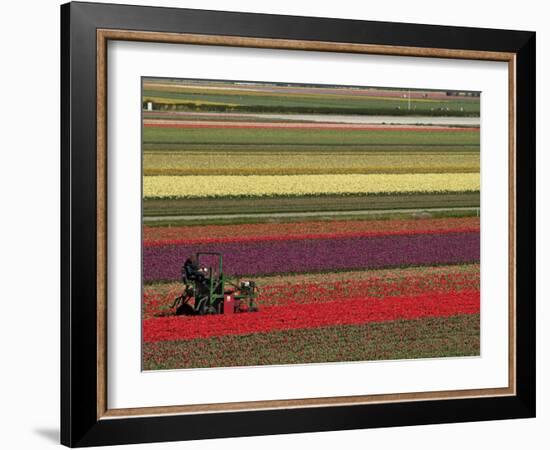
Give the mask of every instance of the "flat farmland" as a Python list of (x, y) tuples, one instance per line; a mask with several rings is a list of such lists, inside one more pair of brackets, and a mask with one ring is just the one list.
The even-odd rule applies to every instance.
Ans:
[(480, 324), (479, 313), (439, 318), (429, 318), (372, 323), (355, 326), (341, 326), (268, 332), (244, 335), (230, 335), (200, 339), (145, 342), (143, 348), (144, 370), (160, 370), (186, 368), (247, 366), (317, 363), (348, 361), (368, 361), (425, 358), (475, 356), (479, 354), (479, 336)]
[(235, 127), (235, 122), (231, 122), (231, 126), (224, 124), (206, 127), (182, 127), (178, 120), (179, 127), (159, 126), (146, 126), (143, 130), (143, 143), (152, 147), (156, 144), (180, 144), (184, 150), (186, 145), (210, 145), (214, 147), (219, 144), (225, 145), (242, 146), (252, 145), (256, 148), (285, 145), (330, 146), (360, 145), (407, 146), (479, 146), (479, 128), (464, 129), (443, 127), (439, 128), (429, 127), (422, 127), (416, 130), (413, 126), (401, 127), (382, 126), (347, 130), (345, 128), (331, 129), (324, 126), (298, 128), (278, 127)]
[[(479, 93), (449, 91), (145, 78), (142, 87), (142, 214), (142, 368), (152, 370), (471, 356), (480, 355), (480, 155)], [(188, 256), (202, 252), (223, 254), (223, 272), (237, 288), (243, 280), (252, 280), (258, 285), (257, 312), (177, 316), (173, 300), (182, 294), (181, 267)]]
[(174, 216), (204, 214), (281, 213), (305, 211), (341, 211), (412, 208), (479, 207), (479, 128), (421, 127), (400, 127), (384, 126), (371, 129), (334, 130), (294, 128), (272, 128), (262, 121), (263, 128), (227, 128), (223, 122), (207, 128), (189, 126), (184, 128), (149, 125), (144, 128), (143, 161), (144, 187), (143, 211), (146, 216)]
[(340, 152), (336, 155), (326, 152), (261, 152), (257, 153), (243, 152), (230, 153), (226, 152), (189, 152), (147, 152), (143, 156), (144, 175), (273, 175), (330, 174), (437, 173), (479, 173), (479, 155), (473, 152), (467, 153), (398, 153), (372, 152), (366, 153), (352, 152), (348, 153)]
[(419, 144), (408, 142), (397, 144), (381, 141), (375, 144), (369, 141), (343, 144), (337, 143), (328, 144), (321, 141), (317, 142), (314, 140), (310, 142), (306, 142), (285, 144), (274, 142), (269, 142), (260, 144), (256, 142), (237, 142), (229, 143), (225, 142), (213, 143), (205, 142), (201, 143), (177, 142), (154, 142), (144, 143), (142, 147), (144, 154), (156, 152), (174, 154), (178, 152), (228, 153), (232, 154), (243, 153), (260, 153), (265, 152), (272, 153), (326, 153), (336, 155), (355, 152), (367, 154), (372, 153), (395, 153), (399, 154), (412, 153), (438, 153), (447, 154), (453, 151), (460, 154), (467, 153), (479, 153), (479, 143), (472, 144), (462, 143), (451, 143), (443, 144), (429, 143)]
[(458, 193), (430, 194), (414, 194), (372, 195), (368, 196), (360, 195), (351, 195), (343, 197), (334, 195), (330, 195), (310, 197), (297, 196), (293, 197), (266, 197), (252, 201), (248, 198), (144, 198), (143, 203), (143, 214), (147, 217), (209, 215), (233, 215), (252, 213), (277, 213), (326, 212), (329, 217), (331, 212), (413, 209), (424, 211), (434, 208), (462, 208), (466, 207), (479, 208), (480, 204), (480, 192), (473, 192), (467, 193)]
[(479, 115), (479, 100), (474, 97), (450, 97), (441, 92), (421, 91), (398, 92), (394, 90), (325, 88), (296, 89), (282, 86), (278, 87), (268, 86), (229, 87), (212, 84), (208, 85), (167, 83), (151, 79), (144, 83), (143, 100), (155, 102), (159, 107), (177, 105), (182, 109), (194, 110), (198, 108), (202, 110), (217, 109), (225, 111), (322, 112), (340, 111), (345, 112), (353, 111), (362, 114), (432, 114), (461, 116), (462, 115)]

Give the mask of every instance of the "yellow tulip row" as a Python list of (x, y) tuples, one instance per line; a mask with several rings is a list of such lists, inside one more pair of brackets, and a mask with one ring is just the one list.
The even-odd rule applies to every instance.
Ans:
[(351, 174), (317, 175), (271, 175), (229, 176), (225, 175), (199, 176), (143, 176), (143, 194), (145, 198), (186, 198), (209, 197), (244, 196), (258, 197), (275, 196), (327, 195), (351, 195), (397, 193), (424, 193), (480, 191), (480, 178), (479, 173), (429, 173), (425, 174)]

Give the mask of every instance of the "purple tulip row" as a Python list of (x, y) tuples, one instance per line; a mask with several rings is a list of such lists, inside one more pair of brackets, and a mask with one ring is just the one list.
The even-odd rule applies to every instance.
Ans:
[(480, 236), (478, 232), (372, 237), (336, 238), (328, 239), (222, 243), (191, 245), (174, 245), (154, 247), (143, 247), (143, 280), (147, 281), (180, 279), (180, 267), (189, 255), (198, 251), (209, 252), (219, 252), (223, 254), (223, 270), (226, 275), (248, 275), (295, 272), (314, 272), (403, 266), (412, 265), (428, 265), (475, 262), (480, 260)]

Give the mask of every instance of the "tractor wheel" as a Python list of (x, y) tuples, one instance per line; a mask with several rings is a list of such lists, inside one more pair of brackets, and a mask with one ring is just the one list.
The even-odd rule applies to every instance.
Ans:
[(205, 314), (216, 314), (218, 313), (217, 309), (213, 306), (210, 306), (206, 308), (206, 310)]
[(191, 315), (195, 314), (195, 312), (192, 306), (187, 303), (182, 303), (176, 310), (176, 315)]
[(206, 304), (207, 299), (205, 298), (203, 298), (197, 302), (198, 307), (196, 311), (198, 312), (195, 312), (199, 315), (204, 315), (208, 314), (208, 307)]

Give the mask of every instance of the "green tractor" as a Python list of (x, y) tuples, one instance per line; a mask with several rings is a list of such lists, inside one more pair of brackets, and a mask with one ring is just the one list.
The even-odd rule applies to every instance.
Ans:
[[(246, 280), (239, 280), (235, 281), (223, 275), (223, 257), (221, 253), (213, 252), (198, 252), (193, 256), (196, 263), (196, 273), (189, 274), (184, 265), (182, 269), (182, 280), (184, 284), (184, 292), (175, 299), (171, 308), (175, 308), (176, 315), (196, 315), (219, 314), (229, 314), (245, 312), (257, 312), (258, 308), (255, 302), (258, 293), (258, 289), (254, 281)], [(200, 264), (206, 257), (209, 261), (209, 265)]]

